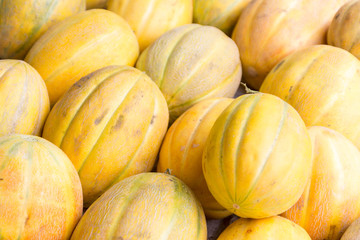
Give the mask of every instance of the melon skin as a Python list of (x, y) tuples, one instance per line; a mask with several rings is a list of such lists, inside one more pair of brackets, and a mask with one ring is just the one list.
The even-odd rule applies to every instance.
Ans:
[(253, 218), (258, 219), (277, 215), (285, 211), (297, 202), (304, 190), (311, 171), (311, 164), (312, 148), (309, 134), (303, 121), (295, 109), (279, 98), (269, 94), (257, 93), (243, 95), (237, 98), (223, 111), (214, 124), (207, 139), (203, 155), (203, 172), (210, 191), (216, 200), (229, 211), (243, 218)]
[(282, 215), (303, 227), (309, 234), (313, 240), (320, 240), (325, 239), (334, 240), (338, 240), (353, 221), (360, 217), (360, 190), (358, 186), (360, 185), (360, 178), (359, 174), (360, 168), (360, 152), (352, 142), (339, 133), (329, 128), (318, 126), (313, 126), (308, 129), (312, 140), (313, 150), (313, 164), (311, 176), (303, 193), (299, 201)]
[(258, 90), (267, 75), (275, 65), (288, 55), (313, 45), (326, 43), (326, 36), (328, 28), (334, 16), (339, 8), (350, 0), (328, 0), (325, 5), (323, 0), (254, 0), (249, 3), (240, 16), (232, 34), (232, 37), (238, 46), (243, 67), (243, 81), (251, 88)]
[(87, 10), (97, 8), (106, 8), (108, 0), (86, 0), (86, 8)]
[(267, 76), (260, 89), (261, 92), (272, 94), (277, 96), (284, 100), (294, 107), (300, 115), (307, 126), (322, 126), (327, 127), (339, 132), (343, 135), (348, 138), (360, 149), (360, 112), (352, 109), (360, 109), (360, 61), (354, 56), (348, 52), (340, 48), (327, 45), (315, 45), (292, 54), (276, 65)]
[(278, 216), (271, 217), (262, 219), (239, 219), (234, 222), (225, 229), (220, 235), (218, 239), (219, 240), (237, 239), (256, 240), (260, 239), (267, 240), (311, 240), (310, 236), (309, 236), (305, 230), (298, 225), (290, 221), (285, 218)]
[(159, 87), (168, 103), (171, 123), (185, 111), (199, 101), (215, 97), (233, 97), (238, 89), (240, 82), (242, 73), (240, 60), (238, 50), (233, 40), (227, 36), (220, 30), (211, 26), (204, 26), (197, 24), (190, 24), (178, 27), (165, 33), (141, 53), (135, 67), (142, 71), (146, 72)]
[(43, 78), (46, 84), (49, 94), (51, 106), (53, 106), (56, 102), (76, 81), (90, 73), (101, 68), (112, 65), (126, 65), (133, 66), (139, 54), (139, 46), (135, 35), (127, 22), (122, 18), (113, 12), (103, 9), (91, 9), (72, 16), (56, 24), (37, 40), (26, 56), (24, 60), (34, 67)]
[(344, 49), (350, 52), (356, 57), (360, 60), (360, 42), (359, 37), (360, 27), (357, 25), (360, 20), (360, 1), (356, 0), (352, 0), (342, 6), (338, 11), (334, 17), (329, 27), (327, 35), (327, 44)]
[(64, 152), (54, 145), (46, 140), (36, 136), (16, 134), (0, 137), (0, 206), (0, 239), (69, 239), (71, 234), (77, 223), (82, 215), (83, 207), (83, 199), (81, 185), (79, 177), (74, 167), (69, 159)]
[(82, 183), (84, 198), (84, 205), (87, 207), (101, 195), (107, 189), (117, 182), (127, 177), (138, 173), (150, 171), (152, 169), (162, 141), (167, 129), (169, 116), (165, 99), (156, 85), (147, 75), (132, 67), (126, 66), (110, 66), (98, 70), (86, 76), (72, 86), (55, 105), (50, 112), (45, 124), (42, 136), (61, 148), (69, 157), (79, 174)]
[(205, 216), (201, 207), (192, 192), (182, 181), (175, 177), (168, 174), (160, 173), (142, 173), (127, 178), (116, 184), (108, 190), (98, 199), (92, 204), (82, 217), (73, 234), (70, 240), (85, 239), (147, 239), (151, 240), (166, 239), (184, 239), (207, 240), (207, 233)]
[(43, 80), (37, 71), (32, 66), (21, 60), (0, 60), (0, 105), (2, 106), (0, 109), (0, 135), (15, 134), (13, 133), (35, 135), (40, 136), (47, 116), (50, 110), (50, 105), (49, 98), (46, 86)]
[(230, 36), (241, 13), (248, 4), (249, 4), (250, 0), (211, 0), (213, 1), (205, 0), (194, 0), (194, 23), (213, 26), (218, 28)]
[(116, 13), (124, 18), (129, 24), (134, 31), (139, 43), (140, 51), (142, 51), (158, 38), (166, 32), (170, 30), (183, 25), (192, 23), (193, 13), (193, 4), (192, 0), (108, 0), (107, 9)]
[(346, 230), (344, 234), (342, 235), (341, 240), (357, 240), (359, 238), (360, 234), (360, 217), (353, 222), (351, 224)]
[(232, 214), (219, 204), (216, 201), (208, 189), (202, 170), (202, 156), (204, 147), (211, 128), (219, 115), (233, 100), (232, 98), (213, 98), (199, 102), (185, 112), (171, 125), (166, 134), (160, 150), (159, 159), (157, 166), (157, 172), (163, 172), (170, 171), (170, 173), (183, 181), (191, 188), (203, 207), (205, 213), (208, 218), (223, 218)]
[(1, 1), (0, 10), (0, 33), (1, 37), (0, 42), (0, 59), (23, 59), (36, 40), (48, 30), (52, 26), (68, 17), (83, 11), (85, 10), (85, 0), (14, 0)]

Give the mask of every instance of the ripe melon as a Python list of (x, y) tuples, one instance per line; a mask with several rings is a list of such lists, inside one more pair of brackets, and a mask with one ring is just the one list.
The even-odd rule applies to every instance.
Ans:
[(73, 233), (71, 240), (104, 239), (146, 239), (150, 240), (169, 239), (176, 240), (180, 239), (203, 240), (207, 240), (207, 233), (205, 217), (201, 206), (191, 191), (184, 183), (174, 176), (162, 173), (142, 173), (127, 178), (116, 184), (104, 193), (99, 199), (95, 201), (85, 213)]
[(156, 85), (147, 75), (132, 67), (126, 66), (109, 66), (94, 72), (75, 83), (54, 106), (49, 115), (44, 126), (43, 137), (52, 142), (63, 150), (69, 157), (79, 174), (83, 189), (84, 197), (84, 205), (88, 206), (95, 200), (107, 189), (117, 182), (129, 176), (142, 172), (150, 171), (153, 167), (163, 138), (167, 129), (169, 116), (165, 99)]
[(141, 52), (163, 34), (168, 31), (179, 26), (192, 23), (193, 11), (193, 4), (192, 0), (108, 0), (107, 9), (116, 13), (125, 19), (129, 24), (137, 37)]
[(189, 24), (187, 25), (178, 27), (164, 34), (146, 49), (142, 52), (137, 62), (136, 67), (142, 71), (146, 72), (159, 87), (166, 99), (168, 104), (170, 115), (170, 122), (172, 122), (191, 106), (202, 100), (217, 97), (233, 97), (239, 87), (242, 70), (238, 51), (235, 42), (218, 29), (211, 26), (204, 26), (197, 24)]
[(202, 170), (202, 157), (204, 146), (212, 126), (222, 111), (234, 100), (230, 98), (213, 98), (199, 102), (182, 114), (171, 126), (167, 132), (160, 150), (159, 159), (157, 166), (157, 172), (163, 172), (170, 171), (170, 173), (183, 181), (192, 189), (202, 205), (204, 209), (205, 213), (208, 218), (223, 218), (231, 214), (215, 200), (208, 189)]
[(243, 218), (263, 218), (273, 216), (284, 212), (297, 202), (304, 190), (311, 171), (311, 143), (309, 134), (303, 121), (294, 108), (279, 98), (269, 94), (257, 93), (243, 95), (234, 100), (222, 113), (215, 122), (208, 137), (203, 154), (203, 172), (210, 191), (216, 200), (229, 211)]
[(42, 130), (47, 116), (50, 110), (49, 98), (45, 83), (37, 71), (32, 66), (21, 60), (0, 60), (0, 135), (12, 134), (13, 133), (37, 135), (41, 135)]
[(39, 137), (27, 135), (21, 135), (16, 134), (0, 137), (0, 239), (18, 239), (22, 240), (29, 239), (69, 239), (71, 234), (82, 214), (83, 208), (83, 202), (81, 186), (78, 174), (68, 157), (61, 150), (51, 143)]
[(317, 126), (309, 127), (309, 133), (312, 139), (313, 151), (313, 162), (312, 173), (304, 192), (298, 202), (282, 215), (303, 227), (309, 234), (313, 240), (321, 240), (325, 239), (332, 240), (338, 240), (350, 224), (355, 220), (360, 217), (360, 152), (352, 142), (339, 133), (326, 127)]
[(74, 15), (55, 25), (40, 38), (35, 43), (26, 56), (25, 61), (34, 67), (43, 78), (48, 89), (51, 106), (77, 81), (82, 77), (98, 69), (111, 65), (134, 65), (139, 53), (139, 48), (137, 40), (132, 30), (126, 21), (116, 14), (110, 11), (102, 9), (93, 9)]
[(36, 40), (41, 36), (52, 26), (68, 17), (76, 14), (85, 10), (85, 0), (6, 0), (2, 0), (0, 4), (0, 59), (23, 59)]

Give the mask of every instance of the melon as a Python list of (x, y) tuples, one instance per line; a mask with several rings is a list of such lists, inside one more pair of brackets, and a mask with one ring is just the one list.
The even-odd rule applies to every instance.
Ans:
[(353, 221), (360, 217), (360, 174), (360, 152), (352, 142), (339, 133), (329, 128), (318, 126), (313, 126), (308, 130), (312, 140), (313, 150), (313, 162), (312, 173), (304, 192), (298, 202), (282, 215), (303, 227), (309, 234), (313, 240), (321, 240), (325, 239), (332, 240), (338, 240)]
[(55, 25), (40, 38), (36, 42), (25, 57), (25, 61), (34, 67), (39, 73), (45, 81), (49, 94), (51, 106), (77, 81), (82, 77), (98, 69), (111, 65), (134, 65), (139, 53), (139, 48), (137, 40), (132, 30), (126, 21), (116, 14), (110, 11), (102, 9), (93, 9), (74, 15)]
[(240, 83), (242, 70), (238, 50), (233, 40), (227, 36), (220, 30), (211, 26), (204, 26), (197, 24), (190, 24), (178, 27), (165, 33), (140, 54), (136, 67), (150, 76), (153, 81), (157, 84), (164, 95), (169, 107), (170, 118), (171, 123), (185, 111), (199, 101), (215, 97), (233, 97), (238, 89)]
[(219, 116), (211, 129), (205, 145), (202, 164), (204, 176), (210, 191), (216, 200), (224, 207), (231, 212), (242, 218), (263, 218), (277, 215), (285, 211), (297, 202), (304, 190), (311, 171), (312, 157), (312, 148), (309, 134), (304, 122), (294, 108), (279, 98), (269, 94), (257, 93), (243, 95), (235, 99)]
[(193, 13), (193, 5), (192, 0), (108, 0), (107, 9), (116, 13), (123, 17), (129, 24), (137, 37), (141, 51), (142, 51), (163, 34), (168, 31), (179, 26), (192, 23)]
[(262, 219), (239, 219), (234, 222), (225, 229), (221, 234), (218, 239), (219, 240), (241, 239), (252, 240), (311, 240), (310, 236), (309, 236), (305, 230), (298, 225), (290, 221), (285, 218), (278, 216), (271, 217)]
[(182, 239), (203, 240), (207, 240), (207, 232), (205, 216), (201, 206), (191, 191), (182, 181), (175, 177), (164, 173), (142, 173), (127, 178), (116, 184), (108, 190), (98, 199), (87, 210), (74, 231), (71, 240), (103, 239), (145, 239), (152, 240), (167, 239), (178, 240)]
[(157, 86), (147, 75), (132, 67), (126, 66), (109, 66), (98, 70), (86, 76), (74, 84), (55, 105), (50, 112), (44, 127), (43, 137), (62, 149), (70, 158), (79, 174), (82, 185), (84, 197), (84, 205), (87, 207), (107, 189), (122, 179), (135, 174), (152, 170), (163, 138), (167, 129), (169, 116), (166, 101)]
[(360, 61), (350, 53), (340, 48), (326, 45), (316, 45), (302, 50), (290, 55), (275, 66), (267, 76), (260, 89), (261, 92), (273, 94), (283, 99), (295, 108), (302, 118), (307, 126), (322, 126), (330, 128), (339, 132), (351, 140), (360, 149), (360, 112), (353, 109), (360, 109)]
[(4, 0), (0, 4), (0, 59), (23, 59), (36, 40), (41, 36), (52, 26), (68, 17), (76, 14), (85, 10), (85, 0)]
[(170, 173), (183, 181), (192, 189), (199, 200), (208, 218), (223, 218), (231, 214), (216, 201), (208, 189), (202, 170), (202, 157), (204, 146), (212, 126), (222, 111), (234, 100), (230, 98), (211, 98), (213, 99), (204, 100), (196, 104), (181, 115), (171, 126), (167, 132), (161, 147), (157, 167), (157, 172), (163, 172), (170, 171)]
[(21, 60), (0, 60), (0, 135), (4, 135), (16, 133), (21, 134), (37, 135), (40, 136), (47, 116), (50, 110), (50, 105), (49, 98), (46, 86), (42, 78), (36, 70), (32, 66)]
[(35, 136), (16, 134), (0, 137), (0, 239), (18, 239), (22, 240), (29, 239), (69, 239), (77, 223), (82, 215), (83, 207), (83, 199), (81, 185), (79, 177), (74, 167), (68, 157), (56, 146), (42, 138)]

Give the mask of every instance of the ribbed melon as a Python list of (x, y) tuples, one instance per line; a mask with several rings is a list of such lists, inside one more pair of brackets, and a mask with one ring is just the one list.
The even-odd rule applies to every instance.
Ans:
[(58, 148), (49, 142), (39, 137), (27, 135), (16, 135), (0, 137), (0, 239), (69, 239), (71, 234), (82, 214), (83, 208), (83, 202), (81, 186), (78, 174), (68, 157)]
[(268, 94), (257, 93), (243, 95), (234, 100), (222, 113), (215, 122), (209, 134), (203, 155), (203, 172), (210, 191), (214, 197), (220, 204), (231, 212), (243, 218), (261, 218), (273, 216), (284, 212), (297, 202), (304, 190), (311, 171), (311, 144), (308, 132), (303, 121), (295, 109), (278, 97)]
[(85, 10), (85, 0), (4, 0), (0, 4), (0, 59), (23, 59), (36, 40), (50, 28), (54, 24), (61, 21), (70, 16)]
[(360, 152), (352, 142), (339, 133), (326, 127), (314, 126), (309, 128), (309, 133), (312, 139), (313, 151), (313, 164), (311, 177), (303, 194), (299, 201), (282, 215), (301, 226), (307, 231), (313, 240), (321, 240), (325, 239), (332, 240), (338, 240), (351, 223), (360, 217)]
[(225, 32), (227, 35), (231, 35), (234, 27), (242, 11), (248, 4), (251, 0), (210, 0), (212, 1), (206, 0), (194, 0), (194, 23), (198, 23), (203, 25), (207, 25), (214, 26)]
[(174, 176), (162, 173), (144, 173), (129, 177), (118, 183), (107, 191), (95, 202), (89, 208), (81, 219), (74, 232), (71, 238), (72, 240), (101, 239), (146, 239), (150, 240), (169, 239), (176, 240), (180, 239), (203, 240), (207, 239), (206, 223), (204, 214), (201, 206), (191, 191), (184, 183)]
[(360, 59), (360, 28), (359, 24), (360, 20), (360, 0), (352, 0), (339, 9), (332, 21), (329, 28), (327, 36), (327, 44), (331, 45), (345, 49), (351, 53), (359, 59)]
[(25, 134), (40, 135), (47, 116), (50, 110), (49, 97), (44, 81), (36, 70), (31, 66), (25, 62), (20, 60), (0, 60), (0, 135), (3, 135), (15, 133)]
[(158, 88), (148, 76), (133, 67), (125, 66), (110, 66), (94, 72), (74, 84), (55, 105), (51, 111), (44, 126), (43, 137), (49, 140), (62, 149), (69, 157), (79, 174), (82, 184), (84, 196), (84, 203), (87, 207), (108, 188), (124, 178), (141, 172), (150, 171), (153, 166), (168, 125), (168, 111), (165, 99)]
[(288, 55), (311, 45), (326, 43), (326, 35), (329, 25), (338, 9), (349, 0), (326, 0), (326, 5), (324, 0), (253, 0), (249, 4), (242, 13), (236, 25), (232, 36), (239, 48), (241, 60), (243, 67), (244, 81), (253, 88), (259, 89), (265, 77), (275, 65)]
[(107, 9), (116, 13), (123, 17), (129, 24), (134, 31), (139, 43), (141, 52), (143, 50), (163, 34), (168, 31), (179, 26), (192, 23), (193, 11), (193, 5), (192, 0), (108, 0)]
[(218, 239), (219, 240), (241, 239), (252, 240), (311, 240), (311, 239), (305, 230), (298, 225), (290, 221), (285, 218), (278, 216), (268, 218), (260, 219), (239, 219), (234, 222), (225, 229), (221, 234)]
[(186, 110), (196, 103), (202, 100), (214, 97), (233, 97), (239, 86), (241, 78), (241, 65), (237, 48), (235, 43), (219, 29), (211, 26), (203, 26), (196, 24), (189, 24), (184, 26), (178, 27), (164, 34), (146, 49), (142, 52), (137, 62), (136, 67), (141, 70), (146, 72), (159, 87), (166, 99), (169, 107), (171, 123)]
[(57, 24), (47, 31), (34, 45), (26, 56), (25, 61), (32, 65), (40, 74), (43, 78), (47, 86), (49, 94), (51, 106), (77, 81), (82, 77), (98, 69), (111, 65), (134, 65), (139, 53), (139, 48), (137, 40), (132, 30), (125, 20), (111, 11), (100, 9), (93, 9), (75, 15)]
[(213, 98), (202, 101), (196, 104), (181, 115), (171, 126), (167, 132), (160, 150), (159, 160), (157, 167), (157, 172), (165, 172), (168, 168), (170, 173), (183, 181), (192, 189), (202, 205), (204, 209), (206, 216), (210, 218), (223, 218), (231, 214), (215, 200), (208, 189), (202, 170), (202, 157), (204, 146), (212, 126), (222, 111), (234, 100), (230, 98)]
[(360, 109), (360, 61), (350, 53), (340, 48), (326, 45), (317, 45), (302, 50), (290, 55), (274, 67), (264, 81), (260, 89), (261, 92), (273, 94), (281, 98), (293, 106), (301, 116), (307, 126), (324, 126), (336, 130), (351, 140), (360, 149), (360, 112), (353, 109)]

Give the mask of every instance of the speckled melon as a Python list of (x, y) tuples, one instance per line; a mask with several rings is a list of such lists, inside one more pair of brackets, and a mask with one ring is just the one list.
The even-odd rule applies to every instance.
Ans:
[(156, 85), (147, 75), (132, 67), (126, 66), (110, 66), (89, 74), (74, 84), (55, 105), (51, 111), (44, 126), (43, 137), (49, 140), (62, 149), (69, 157), (79, 174), (83, 189), (84, 197), (84, 205), (88, 206), (95, 200), (107, 189), (117, 182), (129, 176), (142, 172), (150, 171), (153, 167), (161, 143), (167, 129), (169, 116), (165, 99)]

